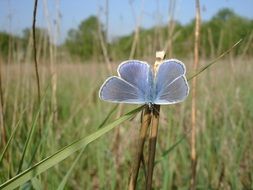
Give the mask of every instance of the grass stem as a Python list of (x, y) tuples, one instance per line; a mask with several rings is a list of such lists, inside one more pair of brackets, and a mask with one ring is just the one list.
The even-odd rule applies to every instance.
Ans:
[(150, 190), (152, 189), (152, 185), (153, 171), (155, 163), (155, 158), (156, 146), (158, 130), (159, 118), (160, 109), (160, 105), (154, 105), (153, 112), (152, 120), (152, 124), (150, 132), (149, 143), (149, 151), (148, 166), (146, 182), (146, 190)]
[[(197, 82), (196, 78), (193, 78), (192, 85), (192, 99), (191, 118), (191, 165), (191, 175), (190, 188), (191, 190), (195, 190), (196, 188), (196, 170), (197, 162), (196, 143), (196, 94)], [(196, 10), (195, 29), (195, 33), (194, 52), (194, 66), (193, 64), (194, 71), (196, 71), (198, 67), (199, 63), (199, 54), (200, 34), (200, 19), (201, 21), (200, 14), (200, 4), (199, 0), (196, 0)]]
[(35, 33), (36, 29), (35, 30), (36, 22), (36, 18), (37, 8), (38, 0), (35, 0), (33, 14), (33, 23), (32, 27), (33, 35), (33, 43), (34, 55), (33, 53), (34, 57), (35, 68), (36, 76), (37, 85), (38, 97), (38, 103), (40, 103), (40, 83), (38, 69), (37, 55), (36, 42), (36, 31)]
[(128, 189), (131, 190), (135, 190), (136, 188), (137, 179), (141, 161), (142, 158), (144, 145), (148, 129), (149, 126), (151, 121), (151, 111), (148, 106), (146, 106), (143, 114), (141, 126), (140, 132), (140, 136), (138, 140), (138, 145), (135, 159), (133, 163), (131, 175)]
[(4, 98), (2, 84), (2, 64), (0, 60), (0, 120), (1, 136), (1, 142), (3, 147), (5, 147), (7, 141), (7, 137), (5, 125), (4, 114)]

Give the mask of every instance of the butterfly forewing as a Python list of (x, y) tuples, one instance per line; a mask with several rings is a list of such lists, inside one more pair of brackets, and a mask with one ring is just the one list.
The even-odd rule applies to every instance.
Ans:
[(170, 104), (177, 103), (182, 101), (188, 96), (189, 92), (189, 88), (185, 75), (186, 70), (184, 64), (178, 60), (174, 59), (170, 59), (172, 60), (167, 60), (161, 63), (161, 64), (158, 69), (155, 80), (155, 91), (154, 89), (155, 97), (155, 98), (153, 102), (155, 104), (163, 105), (161, 104)]
[(100, 89), (99, 95), (102, 100), (118, 103), (124, 103), (141, 104), (145, 104), (144, 99), (140, 94), (139, 90), (137, 88), (130, 84), (126, 81), (118, 77), (109, 77), (104, 83)]
[(152, 73), (148, 64), (140, 61), (130, 60), (123, 63), (119, 65), (118, 70), (119, 77), (112, 77), (106, 80), (102, 86), (100, 90), (100, 98), (104, 100), (113, 102), (122, 103), (143, 104), (150, 100), (150, 90), (152, 85), (150, 84), (153, 80)]
[(120, 64), (120, 65), (118, 68), (118, 73), (120, 77), (134, 86), (138, 88), (140, 92), (142, 97), (149, 102), (151, 93), (150, 91), (152, 87), (153, 78), (151, 70), (149, 65), (145, 62), (140, 61), (136, 60), (130, 60)]

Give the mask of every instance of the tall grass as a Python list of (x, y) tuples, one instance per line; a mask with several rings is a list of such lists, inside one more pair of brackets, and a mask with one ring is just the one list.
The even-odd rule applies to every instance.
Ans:
[[(232, 67), (228, 60), (223, 60), (210, 71), (199, 75), (201, 82), (197, 88), (199, 94), (198, 101), (201, 102), (198, 113), (198, 123), (197, 150), (199, 154), (199, 158), (196, 188), (248, 188), (252, 187), (252, 157), (253, 153), (251, 148), (252, 140), (253, 102), (251, 96), (253, 87), (249, 85), (249, 80), (252, 80), (252, 60), (243, 60), (234, 58), (234, 72), (231, 76)], [(98, 87), (105, 77), (105, 73), (100, 75), (99, 71), (104, 71), (104, 64), (82, 65), (62, 65), (55, 65), (59, 79), (58, 84), (58, 104), (59, 118), (53, 127), (50, 121), (52, 114), (50, 110), (50, 90), (46, 98), (41, 111), (43, 118), (42, 138), (40, 148), (36, 153), (34, 163), (52, 154), (61, 148), (79, 138), (95, 131), (106, 115), (114, 105), (98, 101), (97, 95)], [(67, 189), (79, 186), (87, 189), (102, 188), (115, 189), (115, 184), (121, 189), (127, 187), (133, 154), (133, 147), (135, 147), (138, 130), (139, 116), (122, 126), (122, 135), (118, 146), (121, 150), (120, 159), (120, 169), (116, 171), (114, 160), (114, 155), (111, 145), (112, 134), (103, 137), (92, 145), (87, 147), (86, 152), (81, 158), (70, 174), (66, 185)], [(3, 75), (3, 86), (5, 90), (6, 104), (5, 108), (8, 140), (16, 123), (20, 123), (12, 141), (7, 151), (10, 155), (10, 162), (6, 162), (7, 156), (1, 163), (0, 184), (16, 173), (27, 134), (27, 130), (30, 128), (36, 109), (33, 105), (37, 96), (36, 89), (31, 87), (36, 83), (32, 80), (33, 72), (33, 65), (23, 65), (27, 68), (23, 71), (18, 65), (3, 65), (3, 70), (7, 71)], [(163, 189), (169, 189), (173, 187), (188, 189), (190, 174), (189, 146), (185, 140), (181, 141), (168, 156), (162, 157), (164, 152), (185, 135), (189, 135), (188, 124), (190, 120), (190, 97), (183, 104), (166, 107), (162, 107), (161, 114), (156, 158), (161, 161), (156, 165), (154, 173), (154, 188)], [(40, 175), (37, 179), (43, 188), (57, 188), (77, 156), (73, 155), (51, 170)], [(45, 92), (46, 86), (50, 80), (50, 74), (47, 68), (42, 66), (41, 71), (42, 80), (41, 81), (43, 92)], [(32, 143), (24, 162), (24, 168), (28, 168), (32, 155), (33, 149), (37, 147), (36, 144)], [(143, 184), (145, 178), (141, 169), (138, 184)], [(191, 74), (191, 61), (186, 66)], [(127, 105), (126, 110), (134, 108)], [(33, 141), (36, 142), (37, 132)], [(6, 73), (16, 73), (10, 76)], [(29, 182), (26, 186), (33, 186)], [(201, 59), (202, 63), (207, 61)], [(116, 178), (117, 174), (121, 178)]]

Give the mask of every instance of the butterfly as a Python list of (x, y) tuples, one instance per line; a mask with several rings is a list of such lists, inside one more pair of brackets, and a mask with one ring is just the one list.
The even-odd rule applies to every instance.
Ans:
[(142, 61), (136, 60), (130, 60), (122, 62), (118, 67), (117, 71), (119, 76), (113, 76), (108, 78), (102, 85), (99, 91), (99, 96), (101, 100), (117, 103), (142, 104), (155, 105), (164, 105), (173, 104), (181, 102), (185, 100), (189, 93), (189, 86), (187, 80), (185, 76), (186, 70), (185, 65), (180, 61), (176, 59), (171, 59), (167, 60), (164, 60), (159, 66), (156, 73), (154, 73), (151, 66), (147, 63)]

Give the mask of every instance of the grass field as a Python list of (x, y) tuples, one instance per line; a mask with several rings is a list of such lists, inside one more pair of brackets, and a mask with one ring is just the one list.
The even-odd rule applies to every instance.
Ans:
[[(215, 65), (198, 76), (197, 103), (197, 189), (253, 189), (253, 96), (253, 60), (249, 59), (231, 58), (232, 59), (221, 60)], [(35, 123), (36, 127), (21, 168), (22, 171), (67, 145), (80, 138), (96, 131), (115, 104), (103, 102), (98, 97), (98, 91), (100, 86), (109, 75), (104, 64), (59, 64), (54, 66), (57, 78), (56, 87), (56, 96), (53, 95), (51, 80), (52, 76), (49, 65), (39, 66), (39, 72), (41, 81), (42, 103), (41, 109), (38, 119)], [(79, 153), (74, 154), (56, 166), (45, 172), (24, 185), (27, 189), (57, 189), (67, 172), (71, 170), (65, 189), (126, 189), (128, 183), (133, 155), (135, 151), (140, 122), (140, 114), (133, 119), (122, 124), (119, 128), (120, 135), (118, 137), (116, 129), (89, 145), (81, 155), (79, 160), (71, 167)], [(33, 64), (18, 64), (2, 65), (2, 79), (4, 124), (7, 130), (7, 140), (16, 128), (13, 139), (0, 165), (0, 184), (17, 174), (28, 133), (33, 124), (38, 108), (36, 83)], [(189, 136), (191, 119), (191, 95), (184, 103), (162, 107), (161, 112), (156, 159), (157, 163), (154, 172), (154, 189), (188, 189), (191, 172)], [(138, 189), (143, 189), (144, 180), (144, 172), (141, 168), (138, 185)], [(187, 76), (191, 76), (192, 61), (184, 60), (188, 69)], [(113, 121), (117, 117), (118, 107), (113, 113), (107, 123)], [(135, 108), (136, 106), (127, 105), (122, 108), (124, 113)], [(177, 146), (168, 154), (163, 157), (164, 152), (178, 142)], [(201, 59), (201, 64), (205, 65), (209, 62)], [(0, 154), (5, 146), (0, 146)], [(114, 68), (115, 74), (117, 65), (115, 62)]]

